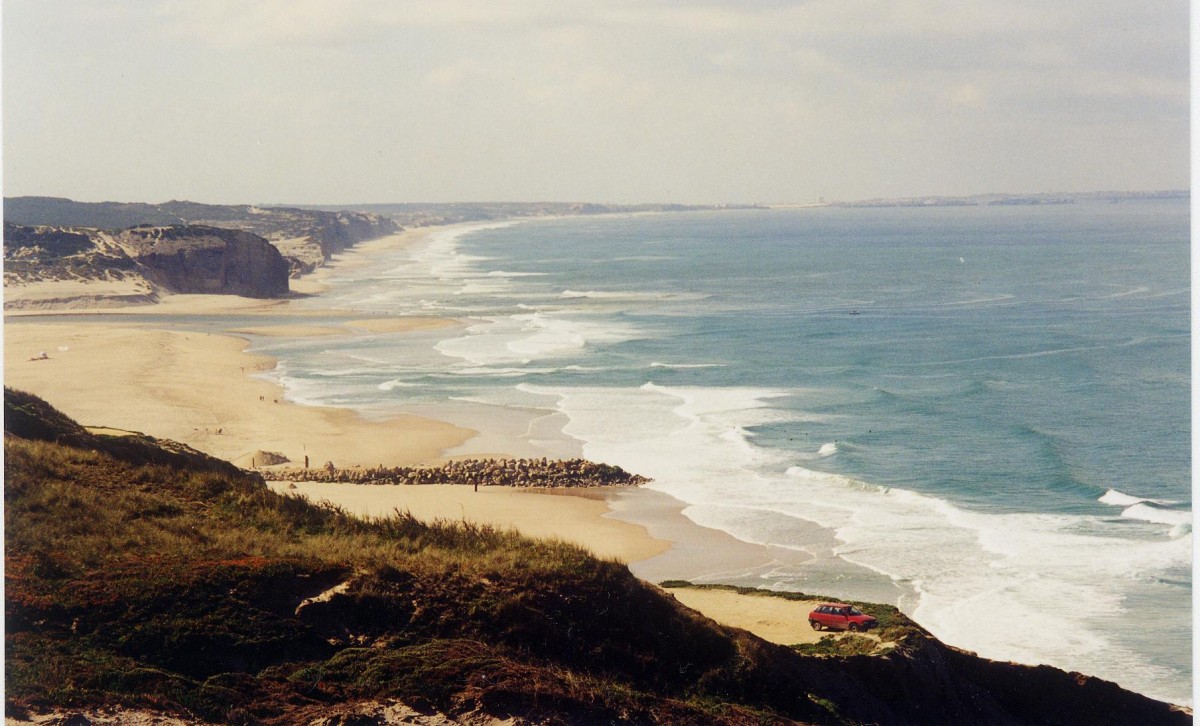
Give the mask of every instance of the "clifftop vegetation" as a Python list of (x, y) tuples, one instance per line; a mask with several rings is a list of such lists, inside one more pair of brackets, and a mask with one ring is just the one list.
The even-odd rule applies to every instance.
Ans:
[(602, 561), (573, 545), (540, 541), (466, 523), (420, 522), (405, 514), (368, 521), (269, 491), (259, 476), (168, 441), (90, 433), (34, 396), (5, 389), (6, 710), (9, 717), (61, 707), (122, 706), (224, 723), (292, 723), (341, 718), (348, 708), (401, 702), (420, 712), (457, 718), (514, 717), (517, 722), (808, 723), (1190, 723), (1190, 715), (1101, 681), (1052, 669), (999, 664), (945, 647), (895, 612), (889, 627), (905, 628), (900, 644), (883, 655), (806, 655), (707, 620), (613, 561)]

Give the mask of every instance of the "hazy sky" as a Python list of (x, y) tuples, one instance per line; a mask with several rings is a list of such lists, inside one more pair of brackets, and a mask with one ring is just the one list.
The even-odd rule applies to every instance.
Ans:
[(1182, 189), (1189, 186), (1188, 0), (741, 0), (737, 2), (568, 1), (232, 0), (3, 0), (3, 193), (66, 196), (82, 200), (334, 203), (406, 201), (791, 202), (874, 197), (992, 192)]

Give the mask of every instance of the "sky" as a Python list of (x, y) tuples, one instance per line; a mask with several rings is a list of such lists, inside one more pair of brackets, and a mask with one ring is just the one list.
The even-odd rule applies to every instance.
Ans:
[(3, 186), (5, 196), (48, 195), (87, 201), (161, 201), (181, 199), (213, 203), (327, 203), (493, 201), (792, 203), (926, 195), (1190, 188), (1188, 0), (743, 0), (732, 2), (517, 0), (171, 0), (4, 0), (2, 6)]

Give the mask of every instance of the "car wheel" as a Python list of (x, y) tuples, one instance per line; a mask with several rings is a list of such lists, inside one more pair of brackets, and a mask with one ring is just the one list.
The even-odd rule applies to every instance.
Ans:
[(810, 620), (810, 627), (815, 631), (820, 631), (822, 627), (820, 623), (814, 620)]
[(852, 623), (848, 625), (851, 632), (859, 632), (859, 627), (856, 623)]

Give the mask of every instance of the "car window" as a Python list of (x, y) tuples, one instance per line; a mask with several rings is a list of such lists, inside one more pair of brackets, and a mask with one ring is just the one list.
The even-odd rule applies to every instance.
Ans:
[(851, 607), (848, 610), (849, 614), (854, 615), (861, 615), (862, 613), (857, 608)]

